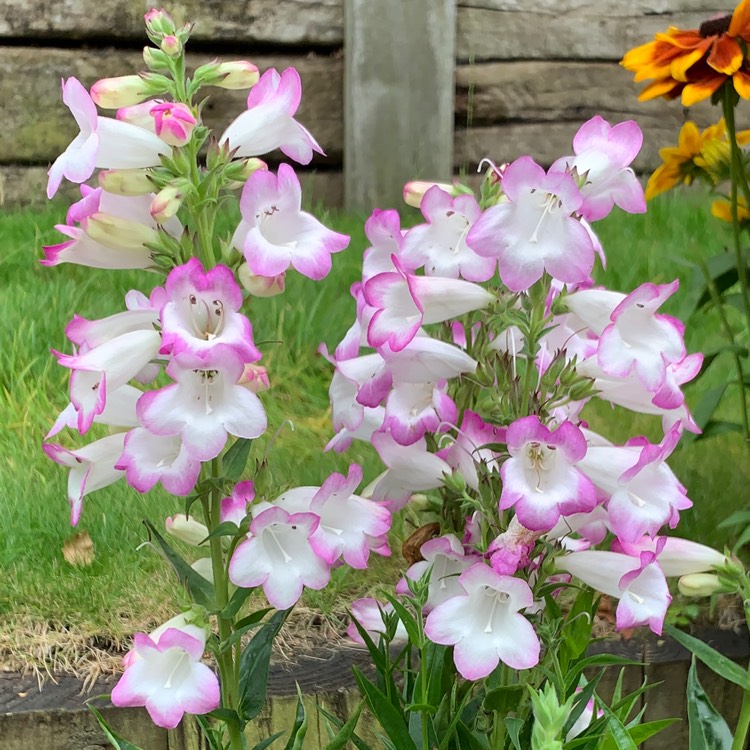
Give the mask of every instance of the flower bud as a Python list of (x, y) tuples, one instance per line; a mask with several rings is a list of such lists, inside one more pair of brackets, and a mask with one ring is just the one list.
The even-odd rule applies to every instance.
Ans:
[(155, 133), (155, 121), (151, 111), (155, 105), (161, 104), (163, 100), (159, 99), (152, 99), (138, 104), (118, 109), (116, 115), (116, 119), (136, 125)]
[(237, 383), (239, 385), (243, 385), (252, 392), (256, 393), (270, 389), (270, 381), (265, 367), (249, 363), (245, 367), (244, 371)]
[(248, 178), (257, 171), (262, 170), (268, 170), (268, 165), (262, 160), (255, 157), (251, 157), (243, 160), (235, 160), (228, 164), (225, 169), (225, 176), (228, 181), (227, 187), (230, 189), (235, 189), (243, 187)]
[(709, 573), (695, 573), (681, 577), (678, 581), (678, 589), (683, 596), (692, 597), (707, 597), (723, 589), (720, 579), (717, 575)]
[(153, 185), (148, 176), (149, 173), (144, 169), (121, 169), (119, 170), (104, 170), (99, 172), (98, 179), (100, 186), (109, 193), (124, 196), (130, 196), (145, 195), (153, 191)]
[(115, 109), (130, 106), (142, 102), (150, 95), (149, 90), (140, 76), (136, 75), (128, 75), (118, 77), (101, 79), (92, 85), (90, 92), (93, 101), (99, 106), (103, 108)]
[(143, 51), (143, 59), (145, 64), (150, 70), (161, 71), (169, 70), (169, 63), (168, 56), (159, 49), (155, 49), (154, 47), (146, 46)]
[(210, 557), (204, 557), (197, 560), (191, 564), (192, 569), (208, 581), (213, 583), (213, 571), (212, 562)]
[(183, 146), (188, 142), (197, 123), (196, 119), (188, 106), (183, 103), (163, 102), (157, 104), (151, 108), (150, 113), (154, 120), (155, 133), (169, 145), (178, 147)]
[(157, 231), (139, 223), (104, 213), (97, 212), (86, 220), (85, 230), (88, 236), (95, 241), (110, 248), (128, 250), (141, 248), (149, 244), (159, 243), (159, 235)]
[(442, 183), (426, 181), (412, 181), (405, 184), (403, 191), (403, 199), (407, 205), (417, 208), (419, 208), (425, 193), (434, 186), (438, 186), (443, 190), (447, 192), (454, 197), (456, 193), (453, 185)]
[(150, 210), (151, 216), (157, 224), (162, 224), (176, 215), (184, 199), (184, 193), (180, 186), (170, 184), (161, 190), (153, 199), (151, 203)]
[(252, 296), (261, 297), (272, 297), (283, 293), (285, 289), (285, 272), (273, 277), (259, 276), (252, 273), (248, 267), (247, 263), (243, 263), (238, 270), (238, 274), (239, 280), (242, 285)]
[(167, 518), (165, 522), (166, 531), (182, 541), (194, 546), (200, 546), (209, 534), (208, 528), (193, 517), (182, 514), (176, 514), (175, 516)]
[(248, 61), (241, 60), (220, 63), (213, 68), (205, 78), (205, 84), (233, 90), (250, 88), (256, 84), (259, 79), (259, 72), (257, 67)]
[(163, 37), (160, 44), (160, 48), (168, 57), (175, 58), (179, 56), (183, 49), (183, 44), (174, 34), (168, 34)]
[(166, 10), (153, 8), (145, 14), (144, 19), (147, 31), (154, 36), (162, 37), (176, 32), (175, 22), (169, 13)]

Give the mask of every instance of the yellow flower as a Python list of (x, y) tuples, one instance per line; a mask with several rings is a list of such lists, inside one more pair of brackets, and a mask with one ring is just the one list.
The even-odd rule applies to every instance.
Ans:
[(683, 106), (690, 106), (709, 97), (719, 89), (725, 81), (731, 80), (738, 95), (743, 98), (750, 98), (750, 63), (747, 57), (747, 46), (750, 41), (750, 0), (741, 0), (732, 14), (707, 19), (698, 29), (682, 30), (672, 26), (664, 33), (655, 34), (655, 40), (628, 51), (621, 62), (626, 69), (635, 73), (634, 80), (638, 82), (650, 79), (655, 79), (640, 92), (639, 100), (643, 101), (662, 96), (671, 100), (681, 95)]
[[(730, 147), (726, 134), (726, 126), (723, 119), (700, 132), (693, 121), (686, 122), (681, 129), (676, 147), (661, 148), (659, 153), (663, 163), (652, 174), (646, 187), (645, 196), (649, 200), (681, 183), (689, 185), (696, 179), (704, 179), (714, 185), (729, 179)], [(750, 130), (737, 132), (737, 141), (740, 146), (750, 143)]]
[[(711, 212), (714, 217), (725, 222), (732, 223), (732, 218), (731, 207), (729, 199), (722, 198), (714, 201), (711, 206)], [(750, 212), (743, 197), (738, 197), (738, 219), (741, 223), (750, 220)]]

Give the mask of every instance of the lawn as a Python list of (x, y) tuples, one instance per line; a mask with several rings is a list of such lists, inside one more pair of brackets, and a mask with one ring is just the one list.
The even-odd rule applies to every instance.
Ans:
[[(60, 205), (41, 210), (8, 211), (0, 217), (1, 262), (0, 327), (0, 418), (6, 427), (0, 434), (0, 509), (4, 521), (0, 552), (0, 665), (50, 662), (75, 668), (78, 655), (92, 644), (105, 648), (141, 628), (172, 615), (180, 597), (160, 558), (146, 545), (143, 517), (156, 522), (180, 510), (180, 504), (158, 490), (142, 496), (120, 483), (86, 497), (81, 525), (92, 535), (96, 559), (89, 568), (70, 567), (61, 556), (62, 543), (70, 534), (65, 471), (42, 456), (40, 441), (67, 400), (67, 371), (57, 366), (49, 349), (67, 350), (63, 328), (74, 312), (94, 319), (122, 310), (124, 293), (131, 288), (148, 289), (160, 279), (147, 273), (95, 271), (69, 266), (48, 269), (37, 265), (41, 245), (59, 241), (52, 227), (65, 213)], [(269, 436), (276, 435), (270, 454), (270, 472), (280, 491), (295, 484), (320, 484), (332, 470), (344, 471), (349, 462), (362, 462), (367, 480), (379, 473), (376, 455), (359, 443), (343, 456), (322, 451), (331, 433), (327, 391), (331, 368), (315, 351), (322, 340), (334, 346), (355, 316), (348, 290), (357, 275), (366, 242), (359, 217), (336, 215), (326, 219), (336, 230), (353, 235), (350, 249), (334, 258), (334, 270), (324, 281), (316, 283), (291, 273), (285, 296), (252, 302), (249, 313), (273, 386), (262, 398), (269, 414)], [(611, 288), (626, 291), (647, 280), (661, 283), (691, 274), (680, 262), (720, 253), (729, 235), (708, 215), (705, 195), (677, 194), (655, 200), (644, 217), (616, 213), (595, 227), (608, 256), (608, 267), (596, 277)], [(746, 503), (750, 469), (747, 451), (736, 434), (680, 446), (670, 462), (696, 506), (684, 515), (680, 534), (720, 547), (726, 540), (716, 523)], [(326, 613), (341, 611), (354, 596), (394, 578), (399, 560), (381, 560), (366, 575), (342, 568), (335, 572), (333, 586), (323, 592), (308, 594), (303, 603)], [(658, 438), (658, 420), (615, 410), (598, 401), (585, 413), (592, 426), (619, 441), (638, 433)], [(716, 346), (719, 336), (713, 314), (696, 315), (687, 329), (689, 351)], [(705, 390), (732, 376), (728, 360), (713, 363), (708, 379), (688, 392), (689, 404), (696, 404)], [(736, 410), (731, 390), (722, 407), (722, 418), (731, 419)], [(679, 310), (680, 299), (671, 301), (669, 313)], [(264, 451), (267, 443), (258, 440), (254, 450)]]

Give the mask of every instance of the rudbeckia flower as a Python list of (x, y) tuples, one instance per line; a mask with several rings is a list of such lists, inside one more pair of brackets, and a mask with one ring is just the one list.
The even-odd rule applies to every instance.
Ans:
[(750, 98), (750, 69), (743, 48), (750, 40), (750, 0), (742, 0), (731, 15), (724, 15), (705, 20), (698, 29), (686, 30), (671, 27), (664, 33), (657, 33), (654, 40), (627, 52), (621, 63), (627, 70), (634, 72), (636, 82), (654, 79), (639, 95), (639, 100), (644, 101), (661, 96), (672, 99), (681, 95), (683, 106), (691, 106), (711, 96), (730, 78), (737, 93), (743, 98)]

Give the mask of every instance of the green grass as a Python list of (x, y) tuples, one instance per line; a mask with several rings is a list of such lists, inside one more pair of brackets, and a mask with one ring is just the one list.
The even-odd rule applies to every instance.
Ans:
[[(173, 613), (180, 597), (160, 558), (148, 547), (137, 549), (146, 536), (140, 519), (150, 518), (159, 524), (166, 515), (180, 511), (180, 502), (157, 490), (143, 496), (120, 483), (86, 497), (80, 526), (90, 531), (97, 559), (89, 568), (73, 568), (61, 559), (62, 542), (70, 535), (65, 470), (43, 457), (41, 439), (67, 400), (67, 371), (57, 366), (49, 348), (66, 350), (63, 328), (74, 312), (93, 319), (122, 310), (124, 293), (131, 288), (146, 290), (160, 281), (156, 275), (133, 272), (102, 272), (68, 266), (46, 269), (37, 264), (41, 245), (59, 241), (52, 227), (65, 213), (59, 206), (0, 215), (0, 386), (0, 418), (5, 428), (0, 433), (0, 509), (3, 521), (0, 542), (0, 635), (52, 622), (58, 628), (72, 624), (83, 634), (102, 634), (114, 640)], [(296, 484), (320, 484), (332, 470), (343, 471), (351, 461), (363, 462), (368, 481), (379, 472), (377, 458), (368, 447), (358, 443), (344, 456), (321, 451), (331, 434), (327, 392), (331, 368), (315, 351), (321, 340), (335, 346), (354, 317), (354, 306), (348, 291), (357, 274), (365, 243), (361, 218), (341, 215), (328, 218), (332, 226), (353, 236), (349, 250), (334, 257), (334, 270), (326, 280), (316, 283), (291, 273), (285, 296), (253, 302), (249, 312), (273, 387), (263, 398), (269, 414), (269, 436), (280, 430), (270, 455), (270, 475), (280, 490)], [(717, 255), (727, 238), (707, 213), (705, 195), (676, 196), (655, 201), (645, 216), (628, 216), (618, 212), (595, 227), (608, 256), (608, 267), (598, 278), (611, 288), (626, 291), (647, 280), (662, 283), (689, 272), (675, 261)], [(684, 514), (679, 533), (719, 547), (726, 540), (715, 524), (744, 504), (750, 475), (747, 452), (738, 436), (729, 435), (681, 447), (670, 462), (696, 504), (694, 510)], [(342, 608), (352, 597), (377, 583), (395, 579), (396, 561), (383, 560), (364, 575), (340, 569), (330, 589), (307, 596), (307, 603), (328, 613)], [(619, 441), (638, 433), (659, 436), (659, 420), (612, 409), (599, 401), (586, 413), (593, 427)], [(688, 329), (689, 351), (717, 343), (716, 320), (701, 314)], [(730, 377), (729, 363), (718, 360), (703, 383), (688, 393), (693, 406), (706, 388)], [(737, 409), (730, 393), (722, 408), (723, 418), (732, 418)], [(288, 418), (295, 427), (282, 426)]]

